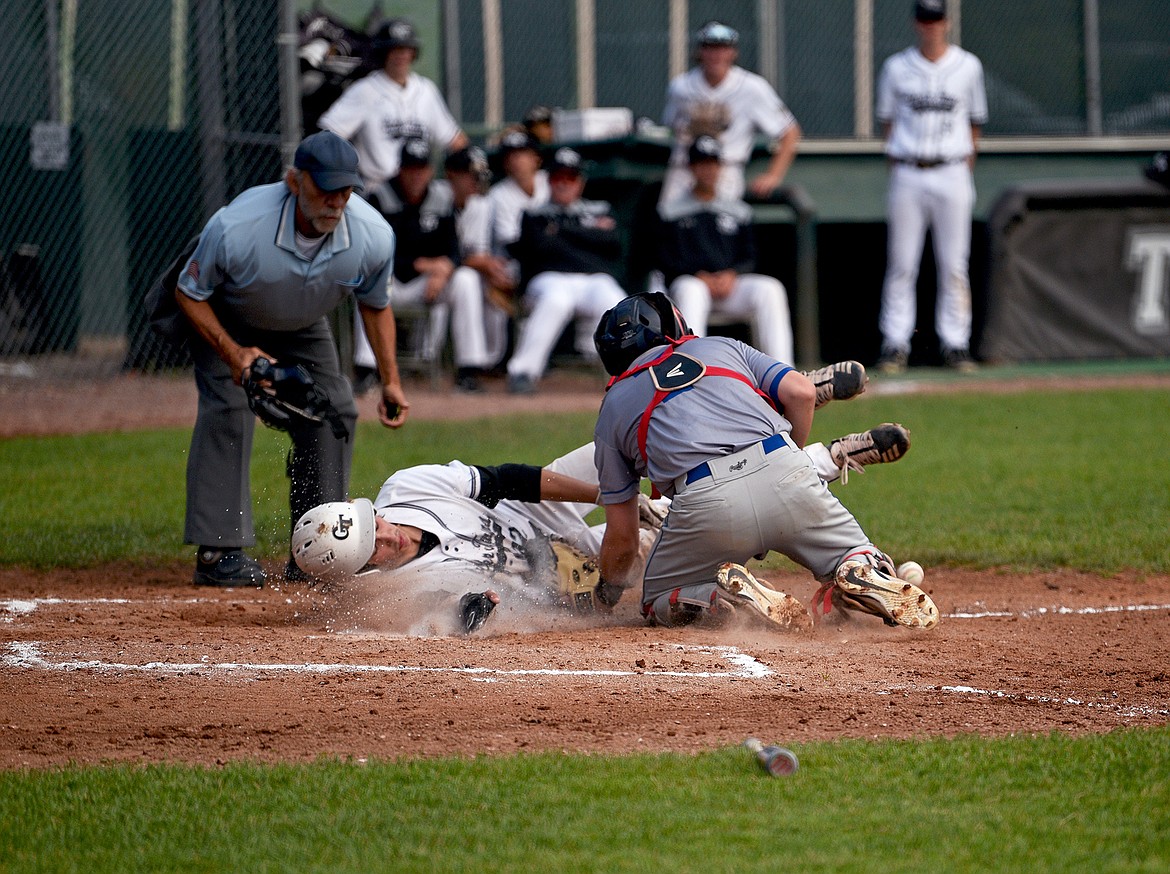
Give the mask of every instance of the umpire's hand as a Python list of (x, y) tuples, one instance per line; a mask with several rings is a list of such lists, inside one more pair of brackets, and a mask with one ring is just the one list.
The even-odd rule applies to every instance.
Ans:
[(405, 396), (400, 383), (385, 383), (382, 387), (378, 408), (379, 418), (382, 424), (387, 427), (396, 429), (405, 424), (410, 405)]

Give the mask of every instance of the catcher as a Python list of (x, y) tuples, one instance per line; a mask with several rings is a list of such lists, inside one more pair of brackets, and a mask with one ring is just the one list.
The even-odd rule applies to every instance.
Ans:
[[(315, 580), (337, 583), (368, 572), (382, 571), (375, 585), (397, 587), (409, 600), (426, 599), (435, 612), (456, 618), (455, 630), (467, 634), (479, 628), (502, 599), (511, 606), (589, 612), (608, 609), (615, 599), (602, 586), (596, 561), (606, 526), (586, 524), (599, 499), (593, 444), (586, 444), (542, 468), (520, 464), (486, 467), (453, 461), (445, 465), (423, 465), (400, 470), (387, 479), (374, 501), (330, 502), (311, 509), (294, 526), (291, 551), (299, 568)], [(902, 426), (887, 423), (865, 432), (849, 434), (825, 444), (810, 444), (806, 453), (826, 483), (871, 464), (895, 461), (909, 449), (909, 434)], [(638, 499), (640, 552), (643, 559), (652, 548), (670, 503), (665, 499), (653, 501), (643, 495)]]

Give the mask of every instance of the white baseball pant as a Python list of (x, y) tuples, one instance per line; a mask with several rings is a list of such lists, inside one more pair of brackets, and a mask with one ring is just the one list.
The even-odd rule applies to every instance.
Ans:
[(524, 376), (534, 380), (539, 379), (547, 367), (550, 355), (565, 327), (575, 318), (577, 322), (576, 350), (589, 357), (596, 357), (592, 335), (603, 314), (626, 297), (626, 293), (612, 276), (603, 273), (583, 274), (548, 271), (539, 274), (529, 282), (525, 295), (529, 314), (521, 329), (515, 351), (507, 366), (508, 376)]
[(962, 161), (925, 169), (898, 163), (892, 166), (887, 199), (888, 235), (887, 267), (882, 296), (879, 326), (885, 349), (909, 350), (916, 324), (917, 280), (927, 228), (932, 231), (934, 252), (938, 270), (938, 290), (935, 318), (935, 328), (942, 346), (948, 350), (967, 350), (970, 342), (972, 311), (968, 269), (971, 235), (971, 219), (975, 196), (973, 177), (967, 162)]
[(680, 276), (671, 283), (669, 294), (676, 304), (692, 332), (699, 336), (707, 336), (710, 315), (716, 314), (751, 322), (753, 329), (755, 344), (764, 353), (782, 362), (792, 364), (794, 354), (792, 329), (786, 290), (776, 278), (757, 274), (740, 274), (730, 295), (723, 299), (714, 299), (705, 283), (695, 276)]
[[(458, 266), (431, 307), (427, 341), (423, 355), (429, 358), (439, 353), (450, 322), (455, 367), (484, 368), (495, 362), (489, 360), (485, 334), (484, 297), (478, 274), (470, 268)], [(391, 305), (423, 303), (426, 285), (426, 275), (422, 275), (404, 284), (392, 279)], [(354, 361), (357, 366), (374, 368), (376, 363), (372, 349), (366, 336), (359, 312), (355, 317), (355, 344)]]

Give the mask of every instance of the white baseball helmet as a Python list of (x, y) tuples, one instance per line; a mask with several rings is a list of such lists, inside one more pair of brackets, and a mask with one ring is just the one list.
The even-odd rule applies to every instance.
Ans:
[(299, 568), (313, 578), (326, 581), (335, 581), (355, 574), (368, 563), (374, 552), (375, 544), (375, 514), (371, 500), (360, 498), (350, 502), (331, 502), (319, 505), (305, 513), (295, 525), (292, 536), (292, 554)]

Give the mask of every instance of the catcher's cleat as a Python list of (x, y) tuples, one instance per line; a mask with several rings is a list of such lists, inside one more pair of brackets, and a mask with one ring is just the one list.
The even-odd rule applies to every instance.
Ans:
[(833, 461), (842, 471), (842, 484), (847, 483), (848, 470), (862, 472), (866, 465), (894, 462), (901, 458), (910, 449), (910, 431), (903, 426), (895, 423), (885, 423), (867, 431), (845, 435), (832, 441), (828, 448)]
[(868, 379), (864, 366), (859, 362), (850, 359), (802, 373), (816, 386), (816, 395), (815, 408), (820, 408), (832, 400), (841, 401), (848, 400), (864, 392)]
[(840, 607), (879, 616), (889, 626), (900, 625), (911, 628), (931, 628), (939, 622), (938, 609), (929, 596), (915, 585), (882, 572), (863, 561), (850, 560), (843, 563), (836, 571), (833, 588), (823, 587), (816, 596), (813, 610), (828, 612), (829, 601)]
[(465, 634), (471, 634), (482, 626), (497, 604), (486, 591), (482, 593), (466, 593), (459, 601), (459, 611), (461, 626)]
[(199, 549), (193, 580), (195, 585), (222, 587), (250, 587), (263, 588), (267, 576), (259, 564), (240, 549), (225, 550), (204, 546)]
[(806, 608), (796, 598), (762, 584), (743, 566), (732, 563), (723, 563), (717, 571), (716, 584), (720, 591), (726, 595), (733, 606), (745, 605), (750, 607), (772, 626), (785, 629), (799, 629), (808, 627), (812, 622)]

